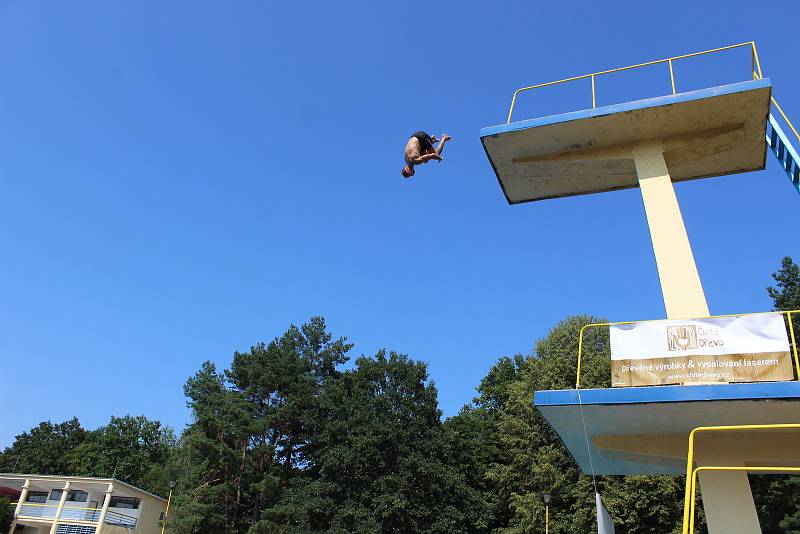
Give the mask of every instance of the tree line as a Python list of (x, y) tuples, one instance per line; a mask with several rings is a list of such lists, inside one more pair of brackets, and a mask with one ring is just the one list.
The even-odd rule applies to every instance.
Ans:
[[(544, 508), (542, 493), (551, 493), (551, 533), (591, 532), (594, 528), (594, 490), (591, 477), (582, 474), (561, 442), (531, 404), (534, 390), (573, 388), (579, 329), (587, 323), (605, 322), (605, 318), (581, 315), (566, 317), (535, 343), (533, 353), (499, 358), (478, 385), (476, 397), (453, 417), (441, 418), (435, 384), (424, 363), (388, 350), (350, 360), (352, 343), (331, 333), (320, 316), (299, 327), (291, 326), (277, 338), (234, 355), (226, 370), (206, 361), (183, 387), (193, 419), (178, 437), (171, 429), (142, 417), (112, 417), (108, 424), (92, 431), (82, 428), (77, 419), (55, 424), (46, 421), (22, 434), (0, 454), (0, 472), (112, 476), (163, 496), (176, 481), (169, 526), (175, 534), (214, 533), (446, 533), (461, 532), (521, 534), (543, 532)], [(617, 532), (662, 534), (681, 531), (684, 478), (667, 476), (597, 476), (596, 484), (615, 520)], [(765, 533), (800, 533), (800, 478), (753, 475), (751, 482)], [(590, 329), (584, 337), (583, 387), (610, 387), (610, 360), (607, 329)], [(786, 257), (768, 290), (777, 310), (800, 309), (800, 268)]]

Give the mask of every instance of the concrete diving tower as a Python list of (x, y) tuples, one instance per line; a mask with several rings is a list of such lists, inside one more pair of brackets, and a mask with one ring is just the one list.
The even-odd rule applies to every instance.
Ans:
[[(640, 187), (668, 319), (704, 318), (710, 315), (672, 182), (676, 182), (764, 169), (772, 88), (770, 80), (762, 76), (753, 42), (715, 50), (753, 46), (752, 80), (687, 92), (676, 92), (672, 63), (678, 59), (706, 53), (691, 54), (524, 88), (517, 92), (568, 81), (591, 78), (593, 108), (512, 122), (514, 99), (507, 124), (482, 128), (480, 139), (508, 204), (514, 204)], [(689, 432), (700, 426), (778, 423), (800, 423), (800, 382), (763, 382), (753, 383), (632, 387), (590, 390), (536, 391), (533, 404), (556, 432), (583, 472), (613, 475), (636, 474), (684, 474), (686, 467)], [(706, 434), (697, 440), (697, 465), (733, 466), (800, 465), (800, 440), (795, 433)], [(745, 472), (703, 472), (700, 481), (709, 532), (731, 534), (761, 532), (758, 517)], [(673, 89), (670, 95), (595, 108), (595, 78), (604, 74), (657, 63), (668, 64)], [(787, 172), (794, 176), (794, 167), (786, 163)]]

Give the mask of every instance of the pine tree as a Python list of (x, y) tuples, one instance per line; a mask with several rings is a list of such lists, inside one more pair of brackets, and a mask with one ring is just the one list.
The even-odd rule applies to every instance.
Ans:
[(782, 311), (795, 310), (800, 309), (800, 266), (794, 263), (790, 257), (783, 257), (781, 264), (781, 268), (776, 272), (771, 275), (776, 282), (776, 286), (767, 286), (767, 292), (773, 301), (774, 309)]

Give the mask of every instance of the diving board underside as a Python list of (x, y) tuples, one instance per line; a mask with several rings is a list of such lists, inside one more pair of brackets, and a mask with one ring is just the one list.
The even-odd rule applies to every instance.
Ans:
[[(584, 473), (590, 474), (589, 450), (596, 475), (650, 474), (685, 474), (689, 432), (699, 426), (785, 423), (800, 423), (800, 382), (781, 382), (777, 383), (733, 384), (543, 391), (535, 392), (534, 405), (558, 435)], [(763, 432), (705, 435), (698, 437), (698, 451), (704, 446), (728, 457), (736, 456), (746, 465), (787, 465), (800, 465), (800, 433), (793, 431), (767, 433)]]
[(509, 204), (637, 187), (638, 183), (632, 152), (642, 142), (662, 141), (669, 174), (674, 182), (764, 169), (766, 152), (765, 126), (769, 112), (771, 89), (770, 79), (761, 79), (695, 91), (527, 120), (481, 129), (481, 141)]

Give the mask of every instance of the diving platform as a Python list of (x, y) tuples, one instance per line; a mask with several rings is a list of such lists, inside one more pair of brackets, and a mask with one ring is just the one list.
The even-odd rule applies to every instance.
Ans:
[[(800, 423), (800, 381), (703, 385), (688, 385), (541, 391), (535, 392), (534, 405), (562, 441), (584, 473), (603, 475), (651, 474), (685, 474), (689, 433), (695, 428), (702, 426), (786, 423)], [(715, 456), (734, 457), (745, 465), (800, 465), (800, 434), (788, 431), (784, 433), (752, 433), (702, 436), (699, 449), (713, 449)]]
[(511, 204), (637, 187), (639, 183), (634, 153), (637, 146), (649, 141), (661, 143), (663, 157), (673, 182), (759, 170), (765, 168), (767, 119), (770, 111), (771, 83), (768, 77), (721, 86), (508, 123), (480, 129), (480, 138), (507, 201)]

